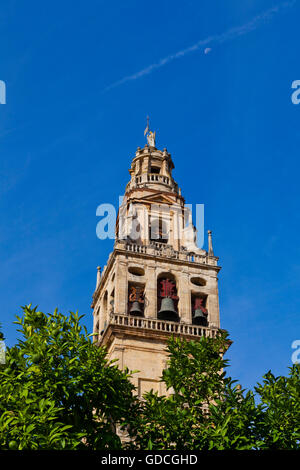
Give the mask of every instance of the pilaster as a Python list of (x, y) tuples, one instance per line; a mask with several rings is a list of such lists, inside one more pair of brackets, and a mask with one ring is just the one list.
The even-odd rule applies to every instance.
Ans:
[(128, 281), (128, 274), (127, 261), (118, 259), (116, 260), (115, 283), (115, 291), (114, 312), (122, 314), (127, 313)]
[(191, 323), (192, 316), (191, 313), (191, 298), (189, 286), (189, 277), (188, 272), (182, 271), (179, 277), (178, 283), (179, 283), (178, 289), (179, 301), (179, 307), (180, 321), (186, 323)]
[(156, 269), (154, 265), (147, 265), (146, 280), (147, 278), (145, 293), (146, 302), (144, 314), (146, 318), (156, 318), (157, 308), (157, 288)]

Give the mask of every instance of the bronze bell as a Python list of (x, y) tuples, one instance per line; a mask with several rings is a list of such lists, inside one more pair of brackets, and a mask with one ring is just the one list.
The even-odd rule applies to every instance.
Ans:
[(130, 315), (143, 316), (143, 312), (138, 301), (134, 301), (130, 310)]
[(206, 316), (201, 309), (196, 309), (195, 312), (193, 319), (193, 323), (199, 325), (206, 326), (207, 324), (207, 318)]
[(158, 318), (162, 320), (171, 321), (178, 321), (178, 315), (175, 309), (173, 299), (169, 297), (164, 297), (162, 299), (160, 311), (158, 313)]

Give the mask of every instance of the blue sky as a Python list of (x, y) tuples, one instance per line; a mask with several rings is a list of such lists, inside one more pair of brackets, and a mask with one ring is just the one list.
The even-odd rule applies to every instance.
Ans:
[(0, 79), (6, 82), (8, 103), (0, 106), (0, 317), (9, 346), (17, 340), (16, 327), (12, 323), (21, 306), (30, 302), (47, 312), (57, 307), (62, 311), (79, 310), (88, 329), (92, 329), (91, 297), (96, 283), (96, 266), (105, 264), (113, 244), (112, 240), (100, 241), (96, 236), (96, 207), (103, 202), (117, 204), (129, 178), (128, 167), (137, 147), (145, 144), (143, 133), (148, 113), (157, 134), (157, 146), (171, 152), (175, 165), (174, 174), (187, 203), (205, 203), (205, 228), (213, 231), (214, 249), (222, 267), (219, 278), (221, 321), (234, 342), (228, 354), (231, 364), (230, 373), (245, 387), (252, 387), (269, 368), (276, 374), (285, 374), (291, 363), (291, 342), (300, 338), (299, 323), (300, 252), (299, 247), (299, 179), (300, 107), (291, 103), (291, 83), (299, 78), (299, 29), (300, 1), (261, 0), (141, 1), (27, 2), (2, 0), (0, 18)]

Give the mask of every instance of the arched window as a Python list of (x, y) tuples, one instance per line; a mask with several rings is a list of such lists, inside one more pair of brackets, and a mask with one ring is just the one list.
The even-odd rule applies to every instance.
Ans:
[(127, 310), (130, 315), (139, 316), (143, 316), (144, 314), (145, 299), (144, 294), (144, 284), (132, 283), (130, 282), (128, 285), (128, 310)]
[(152, 166), (150, 170), (150, 173), (153, 174), (159, 174), (160, 172), (160, 168), (155, 166)]
[(208, 326), (208, 312), (206, 308), (207, 300), (207, 295), (203, 295), (195, 294), (191, 293), (192, 313), (192, 323), (198, 325), (204, 326)]
[(99, 321), (97, 321), (95, 327), (94, 333), (95, 337), (94, 335), (93, 340), (95, 342), (98, 342), (99, 338)]
[(109, 314), (113, 314), (114, 312), (114, 300), (115, 290), (113, 289), (110, 295), (109, 304)]
[(149, 237), (150, 241), (164, 243), (168, 243), (169, 237), (169, 233), (168, 224), (160, 217), (158, 218), (153, 219), (150, 221), (149, 230)]
[(108, 292), (106, 291), (103, 298), (103, 310), (106, 316), (107, 312), (107, 304)]
[(166, 273), (159, 276), (157, 282), (157, 304), (158, 310), (157, 317), (162, 320), (171, 321), (179, 321), (178, 308), (178, 302), (179, 298), (177, 294), (177, 290), (175, 277), (171, 273)]

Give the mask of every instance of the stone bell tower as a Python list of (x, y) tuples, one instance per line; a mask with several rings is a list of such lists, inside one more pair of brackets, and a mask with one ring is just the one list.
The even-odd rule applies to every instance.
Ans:
[(144, 148), (138, 147), (129, 169), (130, 177), (119, 212), (116, 225), (116, 236), (114, 248), (102, 273), (98, 267), (96, 290), (93, 295), (94, 338), (97, 344), (107, 346), (109, 359), (118, 359), (119, 368), (127, 367), (131, 370), (138, 370), (132, 379), (140, 396), (151, 389), (161, 394), (165, 393), (164, 384), (159, 381), (167, 360), (166, 343), (171, 334), (195, 340), (202, 336), (214, 336), (220, 326), (219, 315), (218, 282), (217, 276), (220, 268), (217, 264), (218, 258), (214, 256), (210, 230), (208, 234), (208, 252), (196, 246), (196, 231), (192, 221), (191, 212), (187, 208), (177, 184), (172, 177), (174, 166), (171, 156), (166, 150), (158, 150), (155, 145), (155, 133), (149, 130), (149, 121), (146, 129), (147, 143)]

